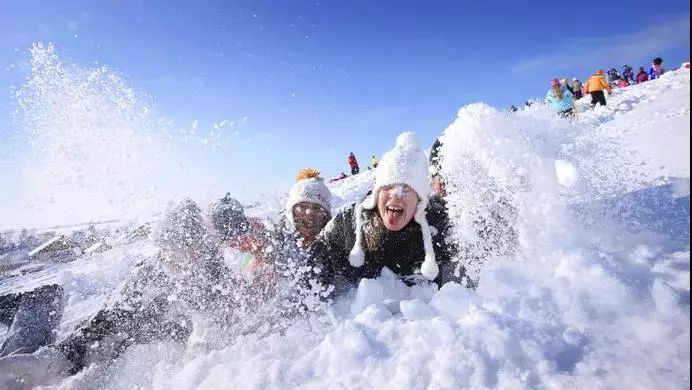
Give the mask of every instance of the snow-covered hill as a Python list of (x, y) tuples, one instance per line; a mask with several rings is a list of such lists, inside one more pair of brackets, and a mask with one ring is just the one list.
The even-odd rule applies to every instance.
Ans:
[[(441, 288), (407, 287), (386, 271), (378, 280), (363, 280), (357, 291), (334, 305), (329, 322), (299, 321), (284, 334), (243, 336), (219, 351), (165, 344), (134, 346), (110, 367), (93, 367), (64, 381), (55, 388), (142, 388), (165, 389), (255, 388), (360, 389), (378, 388), (447, 389), (470, 388), (689, 388), (690, 369), (689, 185), (690, 71), (674, 71), (652, 82), (615, 91), (605, 107), (588, 110), (588, 98), (578, 102), (579, 116), (574, 122), (562, 119), (540, 104), (509, 114), (478, 103), (460, 108), (457, 119), (443, 132), (443, 172), (448, 176), (450, 213), (455, 224), (455, 239), (465, 242), (476, 240), (470, 227), (473, 219), (497, 211), (497, 199), (508, 199), (515, 214), (520, 247), (512, 258), (499, 255), (484, 264), (466, 264), (478, 274), (479, 286), (475, 291), (450, 283)], [(3, 291), (13, 291), (52, 281), (61, 281), (70, 297), (59, 335), (64, 336), (78, 320), (92, 313), (135, 263), (156, 250), (149, 241), (137, 241), (34, 273), (3, 280)], [(358, 199), (370, 188), (371, 172), (332, 184), (336, 208)], [(261, 207), (263, 216), (278, 212), (280, 200)]]

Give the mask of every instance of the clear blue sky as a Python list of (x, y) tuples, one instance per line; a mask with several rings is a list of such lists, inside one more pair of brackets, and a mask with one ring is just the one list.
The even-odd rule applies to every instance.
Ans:
[[(649, 65), (652, 56), (661, 56), (669, 67), (689, 59), (689, 2), (661, 0), (652, 5), (651, 0), (555, 2), (527, 1), (202, 1), (4, 1), (0, 5), (0, 119), (0, 135), (7, 148), (13, 99), (10, 87), (21, 85), (27, 74), (28, 51), (33, 41), (52, 42), (65, 60), (83, 67), (106, 64), (124, 76), (130, 86), (151, 96), (159, 113), (188, 128), (195, 119), (203, 130), (222, 120), (235, 121), (236, 138), (251, 141), (225, 156), (194, 156), (206, 169), (227, 171), (227, 176), (217, 174), (222, 186), (233, 192), (240, 185), (281, 187), (290, 185), (297, 168), (314, 165), (329, 178), (346, 169), (346, 155), (353, 150), (365, 166), (371, 154), (380, 155), (392, 146), (397, 133), (407, 129), (417, 132), (426, 146), (454, 119), (457, 109), (468, 103), (482, 101), (501, 109), (544, 94), (552, 77), (586, 77), (596, 68)], [(4, 183), (14, 188), (19, 175), (7, 154), (0, 161)]]

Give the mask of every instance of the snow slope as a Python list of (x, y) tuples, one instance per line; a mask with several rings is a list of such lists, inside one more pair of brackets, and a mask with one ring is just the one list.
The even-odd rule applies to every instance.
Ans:
[[(356, 291), (333, 305), (328, 321), (300, 320), (284, 334), (243, 336), (219, 351), (201, 348), (191, 341), (189, 346), (158, 344), (133, 347), (110, 367), (92, 367), (50, 388), (68, 389), (97, 388), (207, 389), (214, 388), (301, 389), (432, 388), (689, 388), (690, 364), (689, 191), (690, 71), (669, 72), (660, 79), (613, 93), (606, 106), (590, 111), (586, 99), (579, 102), (579, 119), (572, 122), (558, 118), (546, 107), (538, 104), (510, 115), (479, 103), (460, 108), (457, 119), (443, 132), (443, 172), (448, 176), (450, 214), (455, 224), (454, 238), (463, 242), (474, 241), (470, 221), (495, 210), (498, 199), (508, 199), (514, 208), (520, 246), (513, 257), (498, 255), (483, 264), (466, 264), (480, 279), (476, 291), (449, 283), (438, 291), (433, 287), (407, 287), (386, 271), (377, 280), (363, 280)], [(43, 274), (25, 275), (22, 285), (34, 284), (52, 272), (69, 285), (71, 297), (61, 332), (62, 337), (76, 318), (86, 316), (122, 276), (134, 260), (148, 255), (153, 248), (148, 243), (120, 247)], [(367, 191), (371, 179), (367, 173), (332, 185), (337, 201), (335, 208), (359, 198)]]

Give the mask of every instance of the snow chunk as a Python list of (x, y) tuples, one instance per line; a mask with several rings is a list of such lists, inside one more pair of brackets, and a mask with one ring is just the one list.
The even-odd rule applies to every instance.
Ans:
[(560, 184), (566, 187), (572, 187), (576, 183), (578, 178), (578, 174), (576, 169), (574, 165), (568, 161), (562, 160), (555, 160), (555, 170), (558, 182)]

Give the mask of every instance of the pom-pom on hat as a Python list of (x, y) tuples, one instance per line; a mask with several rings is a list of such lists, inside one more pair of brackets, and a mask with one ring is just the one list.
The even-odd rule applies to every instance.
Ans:
[(419, 198), (419, 202), (413, 219), (421, 226), (425, 252), (425, 258), (420, 272), (428, 279), (433, 280), (438, 276), (438, 269), (432, 244), (432, 237), (430, 227), (427, 222), (425, 211), (428, 205), (431, 188), (428, 158), (420, 147), (417, 137), (411, 132), (405, 132), (398, 136), (394, 148), (383, 155), (375, 173), (375, 183), (372, 193), (359, 204), (356, 209), (356, 239), (353, 247), (349, 255), (349, 261), (352, 266), (359, 267), (364, 264), (365, 256), (362, 246), (362, 213), (364, 209), (373, 210), (377, 205), (377, 199), (379, 191), (382, 186), (394, 184), (406, 184), (415, 190)]
[(293, 207), (299, 203), (305, 202), (319, 205), (326, 211), (328, 215), (331, 215), (331, 193), (325, 184), (321, 176), (319, 171), (312, 168), (305, 168), (300, 170), (296, 176), (297, 181), (292, 187), (289, 192), (286, 204), (286, 216), (292, 224), (294, 223), (293, 216)]

